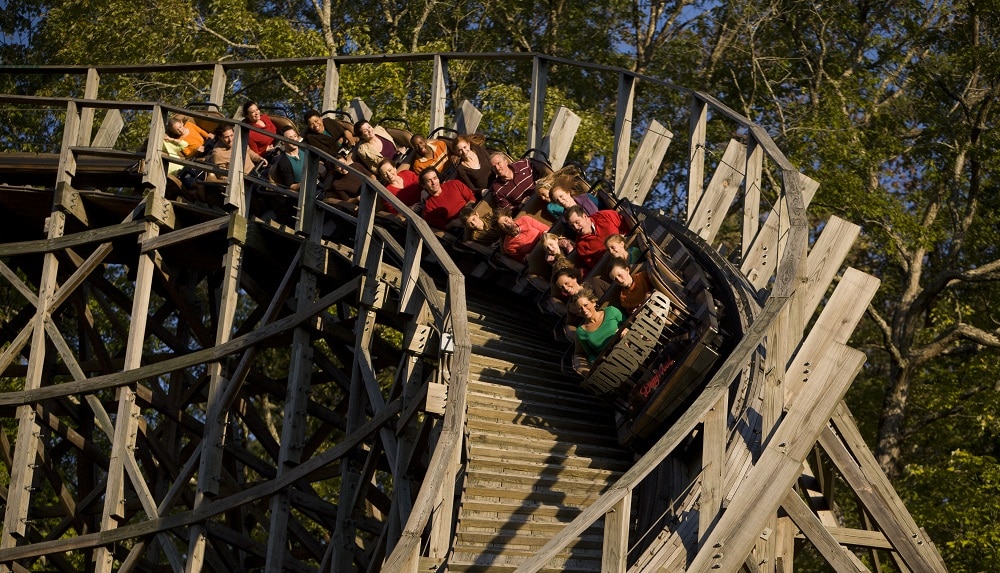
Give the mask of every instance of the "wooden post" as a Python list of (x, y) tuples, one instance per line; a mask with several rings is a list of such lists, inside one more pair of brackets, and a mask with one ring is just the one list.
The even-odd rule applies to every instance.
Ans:
[(729, 143), (723, 156), (713, 175), (709, 184), (696, 208), (694, 215), (688, 220), (688, 228), (701, 236), (709, 245), (713, 242), (743, 181), (743, 169), (745, 168), (746, 148), (739, 141), (732, 139)]
[(452, 128), (461, 134), (471, 134), (476, 132), (481, 121), (483, 114), (468, 100), (463, 100), (456, 115)]
[(225, 102), (225, 95), (227, 91), (227, 75), (224, 65), (216, 63), (213, 68), (213, 75), (212, 84), (210, 90), (209, 102), (219, 106), (220, 112)]
[(604, 534), (602, 564), (602, 573), (624, 573), (627, 569), (628, 544), (629, 540), (629, 531), (631, 520), (631, 495), (625, 495), (614, 507), (605, 514)]
[(657, 175), (664, 156), (672, 140), (673, 134), (653, 119), (640, 144), (633, 160), (624, 176), (618, 189), (618, 197), (630, 201), (635, 204), (642, 204), (650, 191)]
[(544, 119), (544, 106), (547, 88), (548, 66), (548, 60), (537, 56), (533, 58), (533, 66), (528, 128), (528, 140), (527, 145), (528, 149), (538, 147), (542, 138)]
[(687, 220), (691, 219), (700, 201), (704, 184), (705, 150), (707, 127), (707, 104), (694, 95), (691, 105), (690, 127), (689, 180), (687, 202)]
[(637, 79), (632, 74), (623, 73), (619, 75), (618, 96), (616, 106), (616, 115), (614, 131), (612, 179), (615, 185), (615, 191), (620, 193), (621, 183), (630, 163), (630, 150), (631, 134), (633, 126), (633, 113), (635, 93)]
[(124, 121), (120, 110), (113, 108), (106, 111), (100, 127), (93, 141), (93, 147), (102, 148), (113, 148), (124, 125)]
[(431, 105), (430, 114), (429, 133), (440, 127), (444, 127), (446, 109), (448, 96), (447, 91), (448, 74), (447, 59), (440, 55), (435, 55), (433, 61), (433, 68), (431, 84)]
[(321, 111), (335, 110), (339, 97), (339, 66), (334, 57), (332, 57), (327, 60), (324, 82), (324, 88), (322, 96)]
[(564, 106), (560, 106), (554, 116), (546, 135), (543, 139), (540, 148), (547, 156), (553, 171), (562, 168), (582, 119), (572, 111)]
[(743, 227), (741, 249), (742, 257), (749, 251), (750, 245), (756, 236), (760, 226), (761, 174), (762, 176), (763, 149), (751, 135), (747, 150), (747, 159), (744, 183), (743, 216)]
[[(84, 146), (91, 146), (91, 137), (95, 113), (94, 107), (84, 106), (80, 111), (80, 122), (78, 139), (75, 145)], [(85, 89), (83, 99), (90, 100), (96, 100), (98, 97), (100, 78), (98, 71), (94, 68), (89, 68), (87, 75)]]
[(232, 149), (224, 200), (225, 207), (244, 216), (248, 216), (245, 180), (245, 173), (249, 134), (249, 129), (243, 125), (234, 125)]
[[(776, 271), (778, 261), (779, 245), (787, 240), (789, 225), (787, 218), (787, 207), (784, 203), (784, 195), (777, 206), (772, 208), (758, 233), (752, 242), (749, 250), (744, 252), (741, 270), (754, 286), (759, 289), (764, 288)], [(818, 183), (804, 175), (799, 174), (800, 186), (804, 207), (808, 206), (818, 187)], [(782, 212), (786, 213), (783, 217)]]
[(706, 415), (703, 422), (704, 432), (702, 443), (702, 491), (699, 506), (699, 524), (698, 535), (700, 542), (704, 542), (722, 507), (725, 471), (726, 449), (728, 429), (728, 395), (723, 395)]

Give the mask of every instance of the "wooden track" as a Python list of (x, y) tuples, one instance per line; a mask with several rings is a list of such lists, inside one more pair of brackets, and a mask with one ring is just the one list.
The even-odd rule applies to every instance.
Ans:
[[(940, 556), (878, 469), (842, 399), (864, 357), (845, 345), (879, 281), (841, 265), (858, 228), (832, 219), (811, 248), (806, 207), (819, 185), (798, 172), (761, 128), (707, 95), (693, 91), (687, 144), (687, 200), (688, 242), (713, 289), (713, 307), (739, 325), (713, 371), (663, 425), (653, 423), (635, 451), (619, 446), (612, 407), (580, 388), (560, 367), (563, 348), (534, 301), (503, 287), (529, 292), (523, 277), (489, 264), (483, 282), (467, 279), (433, 230), (376, 182), (365, 182), (358, 206), (344, 211), (292, 192), (254, 189), (235, 153), (227, 184), (208, 206), (170, 195), (159, 143), (167, 113), (191, 112), (161, 104), (95, 101), (101, 70), (85, 70), (87, 100), (0, 96), (0, 105), (48, 106), (65, 118), (60, 154), (17, 169), (24, 156), (6, 156), (19, 187), (0, 187), (0, 270), (7, 298), (0, 333), (0, 408), (10, 423), (0, 437), (0, 460), (9, 472), (0, 542), (0, 570), (229, 572), (260, 571), (745, 571), (792, 572), (798, 538), (811, 543), (835, 571), (865, 571), (892, 561), (900, 571), (946, 571)], [(620, 95), (613, 158), (622, 173), (614, 196), (642, 203), (673, 134), (655, 121), (629, 166), (635, 74), (615, 69)], [(91, 136), (95, 111), (148, 113), (148, 146), (136, 153), (99, 146)], [(534, 54), (488, 54), (476, 58), (532, 61), (528, 147), (540, 142), (548, 65), (581, 65)], [(433, 65), (431, 129), (443, 126), (448, 54), (395, 55), (395, 59)], [(339, 64), (383, 62), (374, 57), (271, 62), (275, 66), (326, 66), (324, 108), (335, 107)], [(865, 528), (845, 528), (832, 491), (841, 482), (857, 495)], [(709, 114), (746, 134), (747, 142), (709, 140)], [(214, 71), (211, 92), (220, 103), (233, 62), (190, 66)], [(320, 151), (306, 147), (305, 188), (315, 186)], [(115, 176), (104, 177), (94, 158), (121, 160)], [(394, 220), (375, 215), (382, 200), (408, 217)], [(236, 146), (253, 128), (235, 123)], [(705, 153), (712, 146), (726, 149), (724, 163)], [(17, 68), (12, 73), (75, 73)], [(143, 159), (135, 172), (121, 158)]]

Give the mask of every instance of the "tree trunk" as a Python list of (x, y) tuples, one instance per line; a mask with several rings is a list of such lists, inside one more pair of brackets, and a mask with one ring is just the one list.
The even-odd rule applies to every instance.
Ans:
[(910, 367), (892, 366), (890, 373), (890, 383), (885, 391), (878, 428), (876, 449), (875, 454), (879, 464), (890, 480), (895, 480), (901, 475), (902, 463), (903, 431), (912, 374)]

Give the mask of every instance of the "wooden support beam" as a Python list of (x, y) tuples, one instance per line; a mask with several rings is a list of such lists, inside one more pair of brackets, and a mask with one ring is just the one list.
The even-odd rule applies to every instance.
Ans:
[(366, 103), (359, 98), (353, 98), (345, 109), (350, 115), (354, 118), (355, 122), (363, 120), (370, 121), (372, 120), (372, 111), (366, 104)]
[(868, 448), (846, 404), (841, 402), (833, 414), (832, 421), (836, 432), (828, 428), (820, 435), (819, 443), (841, 475), (858, 497), (863, 507), (872, 517), (907, 567), (912, 570), (943, 573), (948, 569), (936, 548), (923, 530), (915, 522)]
[(743, 215), (743, 226), (741, 248), (741, 253), (747, 253), (760, 228), (760, 221), (761, 181), (764, 150), (757, 142), (755, 138), (751, 137), (747, 149), (747, 158), (744, 182)]
[[(2, 531), (0, 535), (0, 551), (16, 546), (19, 540), (26, 536), (28, 514), (35, 485), (35, 465), (36, 453), (42, 444), (39, 438), (41, 431), (34, 407), (25, 403), (16, 409), (17, 435), (14, 451), (9, 469), (10, 473)], [(57, 287), (59, 261), (53, 252), (42, 255), (41, 273), (35, 315), (18, 336), (21, 348), (31, 338), (30, 353), (23, 387), (27, 391), (42, 388), (46, 358), (46, 341), (45, 322), (50, 319), (50, 305)], [(51, 240), (62, 236), (65, 230), (65, 214), (54, 206), (48, 221), (47, 239)], [(64, 148), (77, 137), (74, 129), (64, 133)], [(3, 357), (3, 368), (21, 349), (12, 352), (9, 347)], [(73, 103), (69, 102), (69, 112), (74, 111)], [(68, 115), (67, 126), (71, 122)]]
[(709, 245), (713, 242), (743, 181), (746, 158), (746, 147), (735, 139), (731, 139), (715, 171), (709, 184), (695, 209), (694, 216), (689, 219), (687, 227), (701, 236)]
[(339, 66), (335, 58), (331, 57), (327, 59), (326, 70), (324, 78), (324, 88), (321, 103), (321, 112), (336, 109), (337, 103), (339, 99), (339, 89), (340, 85)]
[(544, 107), (547, 89), (549, 61), (542, 57), (534, 56), (533, 62), (528, 125), (528, 138), (527, 145), (529, 149), (538, 147), (542, 139), (544, 122)]
[(227, 86), (227, 73), (225, 68), (221, 63), (216, 63), (213, 67), (213, 74), (209, 97), (209, 102), (219, 106), (220, 110), (225, 103), (225, 95), (228, 91)]
[(624, 573), (627, 569), (627, 563), (629, 536), (631, 521), (631, 496), (624, 496), (605, 516), (602, 567), (602, 572), (611, 573)]
[(447, 88), (448, 80), (448, 62), (446, 58), (436, 53), (433, 58), (433, 67), (431, 83), (431, 94), (430, 110), (429, 133), (440, 127), (444, 126), (447, 102), (448, 98)]
[(567, 156), (581, 122), (581, 118), (566, 106), (560, 106), (557, 110), (546, 134), (541, 143), (541, 149), (546, 155), (553, 170), (557, 170), (563, 167)]
[[(783, 195), (779, 204), (770, 211), (760, 230), (748, 250), (744, 252), (741, 270), (755, 287), (760, 289), (766, 286), (775, 272), (780, 258), (781, 245), (786, 242), (790, 225), (787, 218), (788, 209)], [(819, 185), (817, 182), (804, 175), (800, 175), (800, 189), (805, 208), (807, 208)]]
[[(126, 458), (133, 458), (140, 410), (136, 404), (134, 388), (124, 386), (118, 389), (118, 409), (103, 512), (101, 522), (101, 531), (113, 530), (128, 517), (125, 505), (128, 477), (125, 470)], [(155, 266), (151, 254), (140, 254), (131, 310), (131, 322), (126, 350), (124, 371), (134, 370), (141, 366), (143, 349), (146, 336), (146, 328)], [(94, 552), (95, 570), (99, 573), (111, 573), (114, 558), (112, 548), (100, 547)], [(154, 237), (160, 232), (156, 222), (149, 222), (140, 240)], [(163, 187), (151, 192), (162, 197)]]
[(105, 111), (105, 114), (97, 133), (94, 137), (93, 143), (93, 147), (98, 148), (113, 148), (124, 126), (124, 119), (119, 109), (112, 108)]
[(768, 516), (773, 515), (798, 476), (801, 464), (825, 423), (865, 361), (865, 353), (840, 345), (833, 344), (826, 347), (822, 355), (817, 357), (813, 381), (794, 403), (768, 443), (764, 452), (740, 485), (737, 496), (732, 500), (688, 568), (692, 571), (718, 570), (722, 573), (738, 571), (762, 531)]
[[(95, 113), (94, 107), (84, 107), (80, 112), (80, 128), (75, 145), (86, 146), (91, 146), (91, 137)], [(100, 75), (96, 68), (88, 68), (87, 75), (83, 98), (87, 100), (94, 100), (98, 99), (99, 86), (100, 82)]]
[(612, 180), (615, 184), (615, 191), (620, 190), (619, 180), (623, 179), (628, 168), (631, 151), (630, 147), (633, 124), (633, 113), (635, 93), (637, 79), (634, 75), (622, 72), (619, 76), (618, 95), (616, 106), (616, 115), (614, 131), (613, 151)]
[(707, 129), (707, 113), (708, 107), (707, 103), (694, 95), (691, 103), (690, 126), (691, 135), (689, 157), (689, 179), (687, 199), (687, 217), (688, 221), (693, 217), (697, 205), (700, 201), (704, 186), (705, 152)]
[(701, 495), (699, 505), (699, 522), (698, 537), (702, 543), (707, 537), (711, 526), (717, 519), (722, 507), (724, 484), (726, 469), (726, 447), (728, 432), (728, 395), (723, 395), (705, 417), (703, 424), (704, 430), (702, 441), (702, 466)]
[(672, 140), (673, 134), (658, 122), (653, 119), (636, 152), (635, 156), (617, 189), (618, 197), (638, 205), (643, 203), (648, 195), (658, 174), (664, 156)]
[(794, 490), (789, 490), (781, 504), (781, 506), (806, 537), (819, 551), (837, 573), (865, 573), (869, 571), (855, 555), (842, 546), (838, 542)]
[(452, 125), (452, 129), (456, 130), (459, 134), (473, 134), (477, 131), (483, 115), (469, 100), (463, 100), (461, 103), (455, 116), (455, 120)]

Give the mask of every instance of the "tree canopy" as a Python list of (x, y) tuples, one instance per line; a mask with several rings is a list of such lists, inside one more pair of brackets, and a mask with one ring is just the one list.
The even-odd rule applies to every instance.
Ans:
[[(822, 185), (812, 210), (821, 216), (836, 214), (863, 226), (863, 238), (850, 263), (881, 278), (883, 285), (858, 336), (870, 360), (849, 399), (868, 433), (881, 466), (911, 500), (918, 522), (929, 523), (952, 571), (1000, 570), (998, 423), (1000, 386), (996, 364), (1000, 330), (993, 303), (1000, 292), (1000, 254), (997, 249), (1000, 202), (997, 178), (997, 104), (1000, 91), (1000, 6), (997, 1), (847, 1), (834, 8), (792, 0), (709, 2), (701, 0), (642, 0), (515, 2), (352, 0), (275, 1), (163, 0), (141, 8), (121, 0), (11, 0), (0, 16), (0, 57), (5, 64), (129, 64), (433, 51), (535, 51), (558, 57), (623, 67), (712, 94), (765, 127), (792, 162)], [(425, 107), (404, 102), (429, 100), (429, 70), (382, 66), (342, 77), (342, 96), (365, 93), (373, 83), (386, 89), (385, 105), (426, 125)], [(554, 80), (547, 96), (565, 102), (584, 116), (580, 148), (611, 147), (600, 116), (614, 109), (614, 94), (596, 92), (584, 76)], [(297, 107), (310, 107), (322, 82), (305, 74), (297, 77), (266, 71), (246, 72), (232, 86)], [(199, 100), (206, 82), (171, 74), (151, 74), (143, 80), (118, 78), (107, 87), (124, 99)], [(524, 93), (498, 79), (472, 95), (484, 101), (489, 123), (516, 136), (508, 111), (523, 103)], [(641, 84), (638, 97), (645, 108), (669, 120), (677, 101)], [(3, 91), (59, 92), (66, 79), (49, 79), (50, 85), (4, 78)], [(670, 174), (650, 201), (670, 204)], [(454, 68), (451, 79), (459, 92), (470, 69)]]

